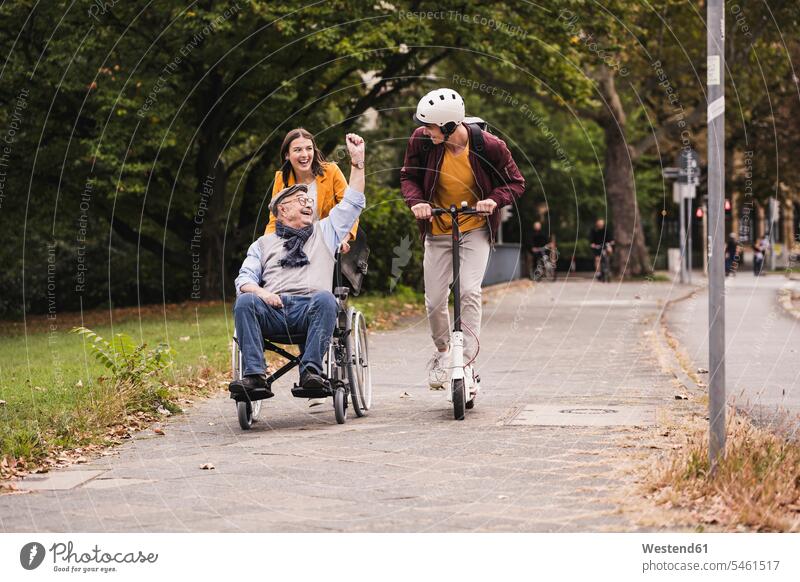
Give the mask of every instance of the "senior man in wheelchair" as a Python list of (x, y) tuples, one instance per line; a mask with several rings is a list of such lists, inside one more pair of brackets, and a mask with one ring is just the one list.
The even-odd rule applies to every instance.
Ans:
[(348, 234), (365, 206), (364, 140), (356, 134), (346, 134), (346, 144), (351, 160), (349, 185), (342, 200), (333, 208), (325, 219), (313, 224), (313, 200), (308, 196), (306, 185), (295, 185), (278, 192), (271, 201), (270, 208), (276, 219), (275, 233), (262, 236), (251, 245), (235, 282), (237, 294), (234, 310), (235, 326), (243, 361), (242, 379), (231, 382), (229, 388), (232, 394), (247, 394), (257, 391), (265, 391), (262, 397), (269, 398), (274, 395), (267, 384), (265, 375), (264, 338), (281, 343), (301, 343), (300, 386), (306, 389), (319, 389), (328, 385), (322, 374), (322, 361), (330, 343), (336, 322), (337, 302), (331, 290), (337, 248)]

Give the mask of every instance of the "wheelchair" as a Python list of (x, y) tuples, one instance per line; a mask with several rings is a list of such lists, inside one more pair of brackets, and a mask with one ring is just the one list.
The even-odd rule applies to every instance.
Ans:
[[(341, 425), (347, 421), (348, 410), (351, 406), (357, 417), (363, 417), (372, 405), (372, 379), (369, 364), (369, 351), (366, 322), (363, 313), (347, 304), (351, 291), (354, 296), (359, 295), (363, 277), (367, 271), (367, 260), (369, 253), (364, 236), (360, 230), (356, 239), (360, 244), (351, 246), (351, 251), (346, 255), (337, 252), (333, 291), (337, 304), (337, 318), (330, 345), (324, 358), (322, 374), (329, 383), (326, 387), (319, 389), (305, 389), (295, 384), (291, 390), (292, 396), (299, 398), (332, 398), (336, 422)], [(236, 405), (239, 424), (243, 430), (249, 430), (260, 415), (265, 391), (256, 390), (246, 394), (230, 394)], [(296, 356), (264, 337), (265, 350), (279, 355), (287, 359), (287, 363), (266, 378), (267, 387), (271, 390), (272, 384), (300, 363), (300, 356)], [(242, 357), (235, 330), (232, 345), (232, 372), (233, 380), (241, 379), (243, 367)], [(298, 337), (295, 344), (305, 344), (305, 337)]]

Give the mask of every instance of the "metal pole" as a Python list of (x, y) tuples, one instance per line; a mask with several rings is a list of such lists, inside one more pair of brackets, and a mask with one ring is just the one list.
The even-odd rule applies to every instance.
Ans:
[(775, 230), (777, 226), (776, 215), (777, 199), (771, 196), (769, 199), (769, 257), (769, 271), (775, 271), (775, 258), (774, 245), (777, 240), (777, 234)]
[[(686, 203), (687, 207), (687, 257), (688, 261), (687, 274), (687, 282), (691, 284), (692, 280), (692, 270), (693, 266), (692, 261), (693, 244), (692, 231), (692, 221), (693, 217), (692, 204), (692, 197), (687, 197)], [(690, 185), (688, 188), (694, 189), (694, 186)]]
[(679, 197), (679, 212), (680, 218), (679, 222), (680, 250), (680, 284), (686, 284), (686, 239), (685, 213), (685, 203), (684, 188), (683, 184), (676, 183), (677, 185)]
[(707, 203), (702, 205), (703, 210), (702, 225), (703, 263), (703, 272), (704, 276), (708, 276), (708, 226), (707, 222), (708, 218), (708, 212)]
[(709, 452), (711, 471), (716, 470), (717, 463), (725, 456), (725, 407), (726, 403), (725, 386), (725, 336), (724, 275), (725, 213), (724, 207), (725, 173), (724, 147), (725, 143), (724, 104), (725, 57), (724, 44), (725, 26), (723, 0), (709, 0), (707, 7), (707, 87), (708, 109), (707, 113), (708, 135), (708, 212), (709, 311), (708, 315), (709, 327)]

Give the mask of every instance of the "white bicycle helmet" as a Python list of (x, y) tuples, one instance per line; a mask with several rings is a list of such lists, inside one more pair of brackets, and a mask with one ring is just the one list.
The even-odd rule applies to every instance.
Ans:
[(456, 91), (446, 88), (441, 88), (428, 93), (419, 101), (414, 118), (416, 122), (422, 125), (427, 124), (435, 124), (442, 128), (444, 135), (450, 135), (465, 118), (465, 107), (463, 99)]

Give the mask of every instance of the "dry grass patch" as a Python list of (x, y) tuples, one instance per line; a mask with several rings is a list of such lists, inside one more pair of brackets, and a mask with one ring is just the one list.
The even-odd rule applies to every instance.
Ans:
[(760, 531), (800, 531), (800, 443), (756, 427), (746, 418), (732, 415), (729, 423), (725, 458), (719, 465), (715, 474), (711, 475), (708, 458), (707, 425), (701, 421), (693, 424), (685, 445), (663, 459), (650, 476), (648, 487), (656, 502), (660, 504), (688, 509), (701, 524), (716, 524), (726, 529), (754, 529)]

